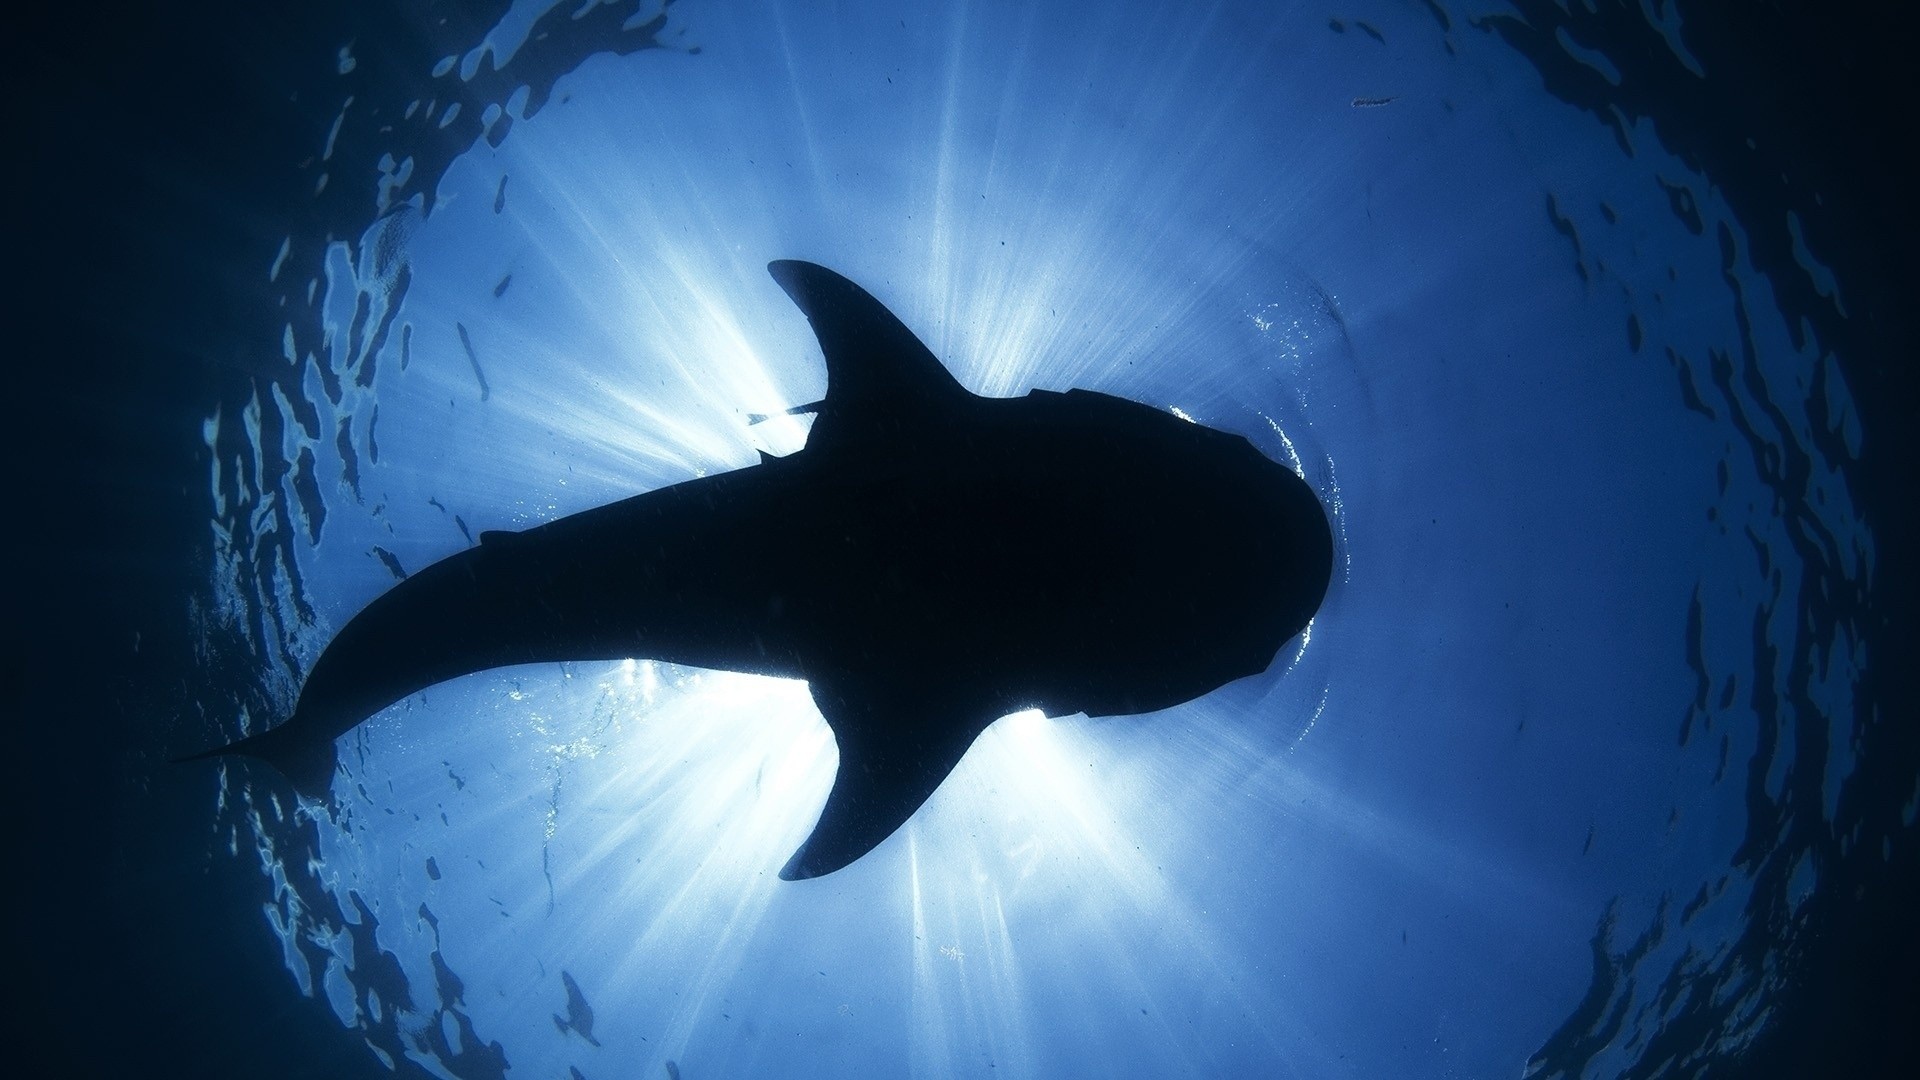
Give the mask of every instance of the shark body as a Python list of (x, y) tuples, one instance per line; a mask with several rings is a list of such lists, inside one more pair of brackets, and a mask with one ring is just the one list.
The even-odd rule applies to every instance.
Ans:
[(240, 753), (269, 761), (304, 794), (326, 797), (336, 770), (334, 740), (379, 710), (433, 684), (487, 668), (539, 662), (630, 658), (803, 679), (834, 734), (840, 758), (836, 781), (814, 830), (780, 873), (787, 880), (816, 877), (847, 865), (889, 837), (930, 795), (993, 720), (1020, 710), (1100, 716), (1159, 711), (1264, 669), (1319, 608), (1332, 570), (1332, 542), (1326, 514), (1306, 483), (1243, 439), (1131, 401), (1084, 390), (994, 400), (970, 394), (882, 303), (837, 273), (807, 262), (778, 261), (769, 270), (810, 320), (828, 365), (828, 391), (803, 450), (752, 467), (677, 484), (515, 533), (497, 532), (397, 584), (347, 623), (314, 663), (288, 722), (207, 754)]

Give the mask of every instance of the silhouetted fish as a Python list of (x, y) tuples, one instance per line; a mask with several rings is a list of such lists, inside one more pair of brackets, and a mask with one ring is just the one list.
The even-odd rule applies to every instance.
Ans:
[(931, 794), (981, 732), (998, 717), (1021, 710), (1113, 716), (1165, 709), (1267, 668), (1280, 647), (1311, 620), (1329, 583), (1333, 549), (1326, 515), (1307, 483), (1242, 439), (1128, 400), (1082, 390), (992, 400), (969, 393), (886, 307), (848, 279), (809, 262), (777, 261), (769, 270), (810, 320), (827, 362), (828, 389), (803, 451), (744, 469), (685, 482), (519, 532), (482, 532), (480, 545), (417, 571), (351, 619), (317, 660), (288, 723), (221, 749), (269, 760), (304, 794), (326, 796), (336, 767), (333, 740), (382, 708), (433, 684), (478, 670), (523, 663), (643, 657), (679, 664), (805, 679), (839, 746), (839, 773), (814, 831), (781, 872), (788, 879), (816, 877), (849, 864), (893, 833)]
[(561, 976), (567, 995), (567, 1014), (565, 1019), (558, 1015), (552, 1017), (554, 1024), (563, 1033), (570, 1030), (578, 1034), (594, 1047), (601, 1045), (593, 1034), (594, 1014), (573, 977), (563, 969)]

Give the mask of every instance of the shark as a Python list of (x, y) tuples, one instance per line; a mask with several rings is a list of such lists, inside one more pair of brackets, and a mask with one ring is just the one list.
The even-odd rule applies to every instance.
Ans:
[(838, 772), (812, 831), (779, 873), (786, 880), (812, 879), (845, 867), (888, 839), (925, 803), (989, 724), (1019, 711), (1100, 717), (1160, 712), (1269, 669), (1283, 645), (1306, 629), (1326, 595), (1334, 561), (1330, 521), (1314, 490), (1293, 470), (1264, 455), (1247, 439), (1146, 404), (1082, 388), (997, 399), (971, 393), (885, 305), (850, 279), (815, 263), (780, 259), (768, 271), (809, 321), (827, 367), (826, 397), (788, 411), (815, 414), (802, 449), (744, 468), (677, 483), (519, 531), (484, 531), (476, 544), (407, 576), (343, 625), (308, 670), (290, 717), (280, 725), (194, 757), (238, 754), (267, 762), (302, 795), (328, 800), (337, 770), (335, 740), (384, 708), (445, 680), (509, 665), (631, 658), (805, 680), (838, 748)]

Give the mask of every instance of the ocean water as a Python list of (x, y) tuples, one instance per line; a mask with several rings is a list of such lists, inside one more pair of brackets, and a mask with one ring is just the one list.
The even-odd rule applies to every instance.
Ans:
[[(538, 3), (107, 12), (28, 70), (47, 149), (26, 165), (51, 194), (23, 229), (21, 310), (58, 313), (22, 350), (39, 406), (21, 427), (23, 729), (19, 951), (28, 961), (30, 1058), (67, 1075), (559, 1077), (1515, 1077), (1869, 1074), (1907, 1053), (1920, 770), (1910, 694), (1911, 332), (1897, 166), (1870, 136), (1897, 107), (1867, 23), (1669, 3), (1036, 4)], [(1318, 618), (1262, 675), (1151, 716), (1003, 718), (901, 832), (849, 868), (807, 883), (775, 877), (824, 801), (837, 753), (804, 684), (634, 660), (498, 669), (415, 694), (344, 737), (334, 807), (302, 803), (264, 768), (173, 759), (279, 723), (331, 633), (398, 580), (476, 540), (804, 446), (807, 418), (772, 414), (823, 395), (819, 348), (764, 266), (785, 257), (825, 263), (874, 291), (977, 394), (1095, 388), (1240, 434), (1307, 477), (1334, 521), (1336, 579)]]

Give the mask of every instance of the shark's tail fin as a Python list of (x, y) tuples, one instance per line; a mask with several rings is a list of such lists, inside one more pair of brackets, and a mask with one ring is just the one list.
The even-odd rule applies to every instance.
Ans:
[(300, 724), (289, 722), (277, 727), (218, 748), (176, 759), (181, 762), (207, 759), (230, 754), (244, 755), (267, 763), (290, 782), (299, 794), (321, 800), (328, 799), (336, 766), (335, 748), (331, 739), (317, 738)]

